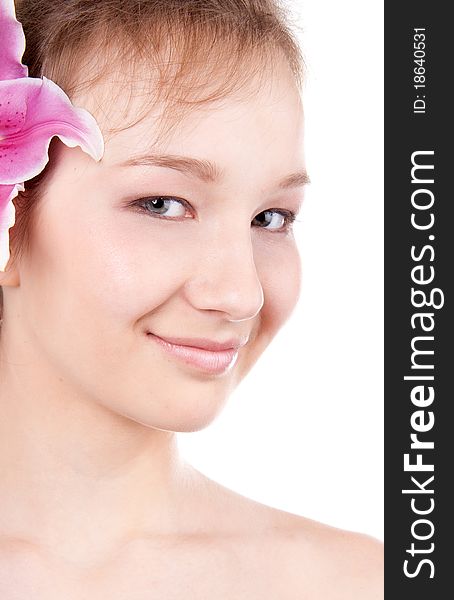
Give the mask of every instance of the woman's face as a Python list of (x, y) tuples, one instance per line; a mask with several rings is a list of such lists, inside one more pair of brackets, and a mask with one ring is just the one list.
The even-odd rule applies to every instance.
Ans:
[[(65, 394), (93, 402), (149, 426), (172, 431), (195, 431), (207, 425), (220, 411), (229, 393), (242, 379), (289, 316), (298, 298), (300, 282), (300, 263), (288, 216), (300, 208), (304, 184), (303, 115), (299, 95), (285, 66), (258, 94), (225, 98), (222, 102), (196, 110), (186, 117), (165, 142), (154, 146), (159, 108), (137, 124), (106, 139), (105, 156), (98, 164), (81, 151), (59, 145), (54, 169), (36, 211), (30, 255), (19, 265), (22, 322), (29, 342), (65, 390)], [(91, 110), (102, 127), (125, 121), (125, 107), (119, 103), (103, 104), (101, 85), (74, 102)], [(142, 110), (139, 96), (131, 101), (127, 93), (129, 116)], [(216, 350), (217, 343), (231, 349)]]

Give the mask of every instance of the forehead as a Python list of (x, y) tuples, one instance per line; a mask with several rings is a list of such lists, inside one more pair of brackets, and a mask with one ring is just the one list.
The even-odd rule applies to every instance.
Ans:
[(180, 79), (173, 79), (166, 69), (163, 80), (163, 71), (148, 62), (133, 60), (127, 63), (115, 63), (115, 54), (111, 57), (114, 67), (106, 67), (110, 57), (100, 54), (98, 58), (91, 56), (83, 66), (88, 75), (85, 80), (82, 74), (71, 99), (78, 106), (82, 106), (94, 114), (104, 134), (108, 136), (133, 124), (142, 118), (150, 117), (150, 121), (162, 121), (163, 117), (174, 116), (176, 122), (193, 112), (201, 113), (221, 108), (227, 103), (256, 102), (258, 106), (267, 103), (279, 103), (280, 96), (286, 97), (290, 96), (293, 103), (301, 104), (301, 96), (294, 76), (284, 55), (278, 52), (266, 64), (256, 56), (237, 63), (234, 72), (221, 63), (214, 65), (208, 62), (188, 73)]
[[(214, 100), (206, 101), (212, 90), (219, 86), (219, 82), (207, 81), (205, 86), (199, 86), (194, 92), (195, 98), (191, 104), (171, 106), (169, 119), (169, 103), (157, 97), (156, 89), (157, 85), (156, 75), (147, 69), (147, 65), (136, 65), (128, 77), (120, 73), (112, 73), (72, 99), (76, 104), (88, 109), (96, 117), (106, 140), (106, 151), (103, 160), (104, 164), (115, 164), (145, 152), (157, 150), (203, 158), (213, 156), (226, 163), (236, 159), (248, 164), (253, 160), (252, 151), (257, 160), (266, 161), (268, 155), (281, 154), (284, 159), (295, 155), (294, 163), (302, 156), (303, 114), (301, 95), (286, 61), (282, 60), (269, 68), (262, 68), (232, 93)], [(163, 117), (170, 126), (161, 140)]]

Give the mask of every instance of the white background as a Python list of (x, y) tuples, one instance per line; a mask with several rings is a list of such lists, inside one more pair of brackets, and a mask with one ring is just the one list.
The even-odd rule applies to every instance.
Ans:
[(342, 528), (364, 532), (383, 540), (383, 158), (383, 9), (381, 1), (339, 0), (287, 0), (302, 31), (300, 35), (307, 66), (305, 93), (307, 165), (311, 180), (296, 232), (303, 263), (303, 292), (294, 314), (229, 401), (222, 414), (202, 432), (178, 434), (181, 451), (191, 464), (222, 484), (260, 502)]

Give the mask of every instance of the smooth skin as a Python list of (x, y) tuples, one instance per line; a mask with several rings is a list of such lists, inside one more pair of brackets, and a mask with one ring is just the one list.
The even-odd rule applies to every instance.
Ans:
[[(106, 137), (106, 152), (99, 164), (79, 150), (58, 143), (52, 154), (53, 169), (37, 211), (30, 252), (0, 276), (4, 297), (4, 316), (0, 345), (0, 595), (3, 600), (104, 599), (116, 600), (275, 599), (377, 599), (381, 597), (381, 544), (367, 536), (341, 531), (252, 501), (207, 478), (179, 457), (175, 432), (202, 430), (219, 414), (230, 393), (249, 370), (291, 314), (300, 292), (300, 260), (287, 214), (299, 212), (304, 190), (303, 111), (300, 96), (284, 61), (265, 84), (249, 83), (254, 94), (239, 93), (190, 113), (160, 146), (153, 145), (161, 107), (157, 106), (135, 126), (111, 135), (108, 129), (141, 112), (143, 95), (124, 94), (124, 102), (106, 102), (112, 83), (107, 79), (73, 101), (94, 113)], [(201, 337), (222, 342), (231, 338), (249, 338), (232, 367), (214, 376), (172, 357), (147, 336), (148, 331), (164, 337)], [(148, 154), (182, 156), (215, 163), (221, 177), (216, 182), (167, 166), (124, 164)], [(153, 196), (167, 197), (164, 209), (161, 202), (140, 207), (137, 203)], [(301, 174), (291, 187), (278, 186), (293, 173)]]

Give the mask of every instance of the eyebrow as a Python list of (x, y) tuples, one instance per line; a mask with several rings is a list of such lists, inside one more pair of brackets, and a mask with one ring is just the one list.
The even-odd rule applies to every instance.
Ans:
[[(168, 168), (180, 171), (184, 174), (196, 177), (206, 183), (215, 183), (222, 179), (224, 173), (217, 165), (207, 160), (194, 158), (185, 156), (162, 154), (147, 154), (135, 156), (118, 165), (123, 167), (136, 166), (155, 166)], [(303, 170), (287, 175), (279, 181), (277, 186), (282, 189), (287, 189), (306, 185), (310, 183), (310, 179), (305, 169), (301, 169)]]

